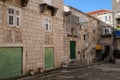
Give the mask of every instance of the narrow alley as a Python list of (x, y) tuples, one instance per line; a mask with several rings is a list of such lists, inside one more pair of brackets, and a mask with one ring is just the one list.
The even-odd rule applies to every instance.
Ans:
[(61, 71), (60, 73), (47, 75), (48, 76), (39, 77), (39, 75), (26, 78), (20, 79), (18, 80), (120, 80), (120, 65), (108, 63), (99, 62), (101, 63), (96, 63), (90, 66), (82, 68), (80, 68), (72, 70), (61, 70)]

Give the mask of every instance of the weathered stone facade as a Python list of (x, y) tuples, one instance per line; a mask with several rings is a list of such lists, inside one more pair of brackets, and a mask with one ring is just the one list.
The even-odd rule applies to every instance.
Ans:
[[(92, 63), (93, 59), (95, 59), (95, 52), (94, 54), (96, 44), (98, 40), (97, 39), (97, 20), (86, 14), (72, 7), (65, 6), (65, 12), (64, 16), (65, 14), (64, 23), (64, 35), (65, 33), (64, 40), (64, 53), (67, 53), (66, 56), (69, 61), (73, 59), (70, 58), (71, 55), (70, 48), (71, 50), (70, 46), (70, 42), (73, 41), (76, 43), (75, 50), (76, 53), (75, 54), (76, 58), (74, 59), (82, 61), (87, 61), (88, 64)], [(67, 9), (69, 11), (66, 11), (66, 7)]]
[[(113, 55), (112, 54), (113, 53), (113, 27), (108, 24), (104, 23), (104, 22), (98, 20), (98, 25), (100, 26), (98, 27), (98, 39), (99, 40), (97, 44), (99, 44), (101, 46), (101, 53), (102, 55), (101, 55), (101, 59), (109, 61), (110, 58), (113, 60)], [(99, 54), (99, 53), (98, 53)], [(106, 54), (106, 55), (105, 54)], [(104, 55), (105, 55), (105, 56)], [(108, 56), (108, 57), (107, 57)]]
[[(112, 4), (113, 18), (113, 25), (115, 29), (119, 26), (117, 25), (120, 25), (120, 1), (118, 0), (112, 0)], [(114, 50), (120, 50), (120, 40), (118, 36), (118, 38), (114, 35), (115, 36), (114, 41)]]
[(113, 20), (112, 11), (111, 10), (107, 10), (101, 9), (102, 10), (91, 11), (93, 12), (88, 12), (88, 14), (106, 23), (106, 24), (110, 24), (108, 25), (113, 26)]
[[(45, 70), (44, 65), (44, 48), (49, 47), (47, 48), (52, 47), (54, 50), (54, 68), (57, 68), (61, 66), (61, 62), (66, 58), (63, 53), (63, 7), (64, 3), (63, 0), (52, 0), (50, 5), (50, 9), (47, 9), (43, 12), (41, 12), (40, 4), (43, 4), (43, 0), (29, 0), (29, 1), (26, 7), (21, 6), (21, 1), (23, 0), (8, 0), (4, 1), (0, 1), (0, 47), (22, 47), (23, 49), (23, 54), (22, 52), (23, 58), (22, 56), (23, 62), (22, 61), (23, 66), (22, 68), (23, 74), (29, 73), (27, 72), (30, 70), (37, 72), (39, 70)], [(11, 27), (8, 25), (7, 18), (7, 9), (11, 7), (19, 10), (20, 18), (20, 22), (18, 27), (14, 26), (15, 27)], [(50, 32), (46, 32), (45, 29), (44, 21), (44, 17), (49, 17), (51, 20), (51, 27), (52, 27)], [(57, 14), (53, 16), (52, 13), (51, 7), (56, 9), (58, 8)]]

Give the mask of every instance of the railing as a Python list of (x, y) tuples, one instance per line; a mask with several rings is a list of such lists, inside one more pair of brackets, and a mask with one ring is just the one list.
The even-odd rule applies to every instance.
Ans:
[(100, 36), (104, 38), (105, 37), (112, 37), (112, 34), (105, 34)]

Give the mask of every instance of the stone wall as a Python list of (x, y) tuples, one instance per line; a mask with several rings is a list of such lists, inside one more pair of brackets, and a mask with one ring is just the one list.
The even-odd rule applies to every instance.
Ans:
[[(76, 60), (89, 60), (87, 59), (92, 60), (90, 61), (92, 62), (93, 57), (91, 57), (89, 56), (93, 56), (96, 57), (90, 53), (93, 51), (91, 51), (94, 47), (95, 49), (96, 44), (98, 40), (96, 39), (98, 39), (97, 36), (97, 20), (80, 11), (70, 7), (69, 8), (71, 12), (71, 15), (69, 15), (65, 16), (64, 29), (64, 53), (66, 53), (66, 57), (69, 58), (66, 60), (70, 60), (70, 41), (75, 41), (76, 43)], [(69, 32), (70, 33), (71, 26), (72, 26), (77, 34), (77, 37), (73, 37), (67, 36)], [(86, 43), (84, 39), (84, 35), (89, 35), (88, 42), (88, 46), (91, 46), (87, 48), (86, 45)], [(86, 22), (84, 23), (85, 22), (81, 23), (79, 20), (79, 17), (83, 17), (81, 18), (87, 21), (87, 24)], [(77, 17), (76, 20), (78, 17), (78, 21), (77, 21), (72, 17), (70, 16), (73, 15)], [(89, 52), (87, 55), (85, 51), (87, 50), (87, 52)], [(70, 21), (73, 20), (73, 22)], [(89, 57), (92, 58), (90, 59), (89, 58)], [(78, 25), (75, 25), (76, 24)]]
[[(63, 52), (63, 0), (52, 0), (52, 5), (59, 9), (56, 15), (55, 16), (51, 16), (51, 12), (48, 10), (43, 13), (40, 12), (40, 4), (42, 4), (42, 0), (29, 0), (28, 5), (25, 7), (23, 7), (21, 6), (19, 1), (13, 0), (9, 0), (4, 3), (0, 1), (0, 43), (6, 44), (9, 43), (14, 43), (14, 45), (19, 44), (24, 44), (22, 45), (23, 49), (23, 72), (24, 74), (28, 72), (30, 70), (36, 71), (39, 69), (45, 70), (44, 67), (44, 48), (47, 47), (53, 47), (54, 49), (54, 68), (57, 68), (61, 66), (61, 62), (65, 59)], [(20, 10), (20, 26), (18, 27), (9, 27), (7, 24), (7, 16), (6, 14), (7, 10), (10, 6), (15, 7), (15, 8)], [(45, 29), (43, 25), (43, 16), (46, 16), (51, 18), (52, 20), (52, 32), (45, 32)], [(46, 41), (49, 37), (50, 41), (48, 40), (47, 44)]]

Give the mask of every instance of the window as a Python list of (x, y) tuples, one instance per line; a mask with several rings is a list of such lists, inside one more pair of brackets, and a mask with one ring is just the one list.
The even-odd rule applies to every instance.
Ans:
[(111, 34), (111, 29), (109, 28), (104, 28), (103, 31), (103, 35), (107, 35)]
[(17, 10), (13, 8), (9, 8), (8, 11), (8, 25), (12, 27), (16, 27), (20, 25), (20, 15), (19, 10)]
[(116, 20), (117, 24), (120, 24), (120, 18), (117, 18)]
[(93, 35), (93, 40), (95, 43), (96, 40), (95, 35)]
[(14, 25), (14, 9), (11, 9), (11, 7), (8, 11), (8, 17), (9, 19), (8, 18), (9, 25)]
[(84, 34), (84, 42), (86, 39), (85, 38), (86, 36)]
[(105, 21), (109, 21), (110, 20), (110, 16), (105, 16)]
[(19, 17), (19, 12), (20, 11), (16, 10), (16, 26), (19, 26), (20, 22), (19, 24), (20, 19), (19, 21), (20, 18)]
[(85, 35), (84, 36), (84, 40), (87, 44), (89, 41), (89, 35), (87, 34)]
[(51, 22), (51, 18), (46, 17), (44, 18), (45, 28), (46, 33), (47, 32), (51, 32), (52, 31), (51, 27), (52, 28)]
[(51, 4), (51, 0), (43, 0), (43, 3)]

